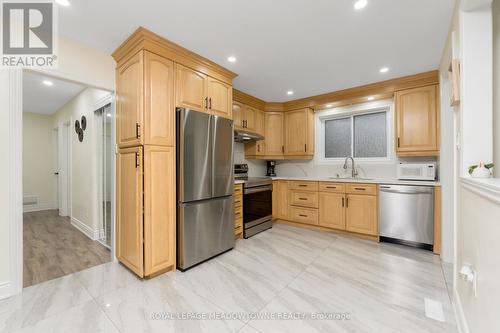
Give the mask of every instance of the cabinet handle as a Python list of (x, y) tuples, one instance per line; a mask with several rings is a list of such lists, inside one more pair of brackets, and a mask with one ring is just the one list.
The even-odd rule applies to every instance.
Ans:
[(297, 186), (302, 187), (306, 187), (308, 186), (304, 184), (300, 184)]
[(334, 186), (326, 186), (326, 188), (331, 189), (335, 189), (338, 187)]
[(282, 145), (282, 153), (284, 153), (284, 145)]
[(399, 149), (400, 145), (400, 139), (398, 136), (397, 141), (397, 146)]
[(350, 207), (348, 205), (349, 200), (348, 202), (348, 198), (346, 198), (346, 208)]
[(303, 214), (299, 214), (300, 217), (308, 217), (308, 216)]
[(137, 151), (135, 154), (135, 167), (136, 169), (139, 168), (140, 164), (139, 166), (139, 154)]
[(365, 188), (355, 188), (355, 190), (365, 191), (367, 189)]
[(344, 196), (342, 199), (342, 207), (346, 206), (344, 204)]
[(213, 109), (212, 108), (211, 96), (209, 99), (209, 109)]
[(299, 198), (299, 200), (307, 200), (307, 198)]
[(304, 151), (307, 152), (307, 144), (305, 144), (304, 147)]
[(138, 123), (136, 123), (136, 138), (139, 139), (140, 137), (140, 124)]
[(208, 109), (208, 97), (205, 97), (205, 109)]
[(260, 151), (260, 146), (261, 145), (257, 144), (257, 149), (259, 153)]

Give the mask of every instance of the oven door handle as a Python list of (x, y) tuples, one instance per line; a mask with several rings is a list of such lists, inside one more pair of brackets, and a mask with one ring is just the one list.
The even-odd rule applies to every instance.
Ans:
[(272, 191), (272, 185), (266, 185), (264, 186), (259, 186), (251, 188), (245, 188), (244, 190), (244, 194), (250, 194), (255, 193), (268, 191)]

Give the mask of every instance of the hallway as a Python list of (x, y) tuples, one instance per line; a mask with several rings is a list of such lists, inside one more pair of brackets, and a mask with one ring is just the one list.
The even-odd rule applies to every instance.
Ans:
[(23, 278), (23, 286), (26, 287), (73, 273), (98, 265), (111, 261), (110, 251), (96, 241), (92, 241), (81, 232), (71, 225), (69, 217), (59, 217), (57, 209), (27, 213), (23, 214), (23, 255), (24, 259)]

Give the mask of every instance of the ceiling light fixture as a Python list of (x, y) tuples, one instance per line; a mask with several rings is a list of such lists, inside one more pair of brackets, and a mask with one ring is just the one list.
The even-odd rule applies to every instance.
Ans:
[(389, 69), (388, 67), (384, 67), (380, 69), (379, 72), (382, 73), (386, 73), (390, 70)]
[(287, 95), (293, 95), (294, 94), (293, 90), (288, 90), (287, 93)]
[(229, 56), (227, 59), (227, 61), (232, 63), (236, 62), (237, 58), (234, 56)]
[(366, 7), (368, 2), (367, 0), (357, 0), (354, 5), (354, 7), (356, 10), (360, 10)]
[(70, 2), (67, 0), (55, 0), (56, 3), (62, 6), (65, 6), (66, 7), (70, 5)]
[(369, 101), (371, 101), (375, 99), (373, 98), (375, 97), (371, 96), (366, 99)]
[(42, 83), (47, 86), (53, 86), (53, 82), (48, 80), (43, 80)]

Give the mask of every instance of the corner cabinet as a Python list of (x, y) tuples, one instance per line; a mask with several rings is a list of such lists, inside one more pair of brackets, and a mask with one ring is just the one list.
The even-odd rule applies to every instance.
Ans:
[(439, 155), (440, 136), (439, 132), (440, 120), (439, 114), (438, 85), (430, 85), (396, 92), (395, 98), (396, 110), (396, 151), (398, 156), (434, 156)]
[(116, 253), (119, 261), (140, 277), (151, 277), (176, 268), (176, 176), (175, 107), (185, 107), (230, 118), (232, 113), (232, 80), (235, 74), (143, 28), (139, 28), (112, 54), (117, 63), (116, 76), (116, 129), (118, 150), (116, 156), (117, 171), (116, 178)]

